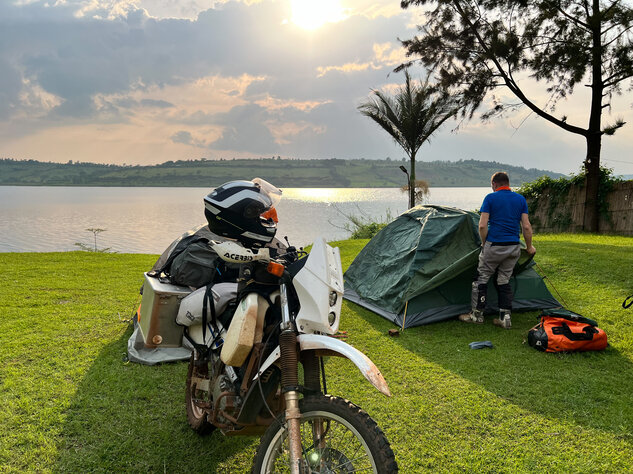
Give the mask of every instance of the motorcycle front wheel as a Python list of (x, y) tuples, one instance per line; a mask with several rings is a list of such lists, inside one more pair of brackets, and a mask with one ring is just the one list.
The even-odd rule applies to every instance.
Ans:
[[(368, 414), (352, 403), (341, 398), (328, 396), (317, 396), (302, 399), (300, 403), (301, 418), (302, 472), (309, 473), (351, 473), (356, 472), (393, 473), (399, 470), (392, 450), (383, 432)], [(256, 474), (281, 473), (290, 472), (290, 461), (286, 425), (273, 422), (261, 439), (254, 461), (252, 472)]]

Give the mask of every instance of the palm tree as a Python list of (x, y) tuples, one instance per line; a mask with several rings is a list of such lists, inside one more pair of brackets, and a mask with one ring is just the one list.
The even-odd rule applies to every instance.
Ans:
[(372, 119), (386, 131), (404, 149), (410, 160), (410, 170), (408, 187), (409, 191), (409, 209), (415, 205), (415, 161), (416, 155), (421, 145), (430, 139), (431, 135), (447, 120), (456, 114), (459, 109), (459, 100), (425, 81), (418, 84), (412, 82), (409, 73), (405, 69), (405, 83), (392, 97), (378, 90), (372, 90), (373, 97), (358, 107), (360, 113)]

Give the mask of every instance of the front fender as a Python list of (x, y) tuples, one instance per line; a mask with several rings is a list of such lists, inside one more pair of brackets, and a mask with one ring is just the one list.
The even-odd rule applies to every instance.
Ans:
[[(391, 396), (387, 383), (377, 367), (365, 354), (346, 343), (338, 339), (328, 336), (313, 334), (300, 334), (297, 338), (301, 351), (310, 350), (325, 350), (334, 352), (350, 360), (355, 364), (366, 379), (378, 390), (386, 396)], [(278, 346), (264, 362), (258, 373), (262, 373), (280, 358), (280, 349)], [(259, 376), (256, 374), (255, 379)]]

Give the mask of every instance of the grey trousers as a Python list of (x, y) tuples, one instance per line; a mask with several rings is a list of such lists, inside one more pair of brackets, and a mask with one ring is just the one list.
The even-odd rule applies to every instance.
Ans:
[(497, 285), (508, 284), (514, 268), (520, 256), (520, 244), (505, 246), (494, 246), (489, 242), (485, 242), (484, 246), (479, 256), (477, 284), (486, 284), (495, 272), (498, 270)]
[(499, 297), (499, 303), (500, 309), (511, 310), (513, 295), (509, 283), (514, 267), (520, 256), (520, 244), (504, 246), (493, 246), (490, 242), (486, 242), (479, 256), (478, 270), (478, 279), (472, 283), (471, 306), (473, 311), (478, 310), (484, 310), (486, 303), (487, 286), (488, 282), (495, 272), (498, 272), (497, 280)]

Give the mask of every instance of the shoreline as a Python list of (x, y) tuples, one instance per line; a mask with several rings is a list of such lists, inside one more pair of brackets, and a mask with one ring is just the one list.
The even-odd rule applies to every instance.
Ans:
[[(0, 187), (31, 187), (42, 188), (46, 187), (57, 188), (151, 188), (212, 188), (218, 186), (208, 185), (210, 186), (187, 185), (158, 185), (150, 186), (117, 184), (107, 185), (72, 184), (0, 184)], [(401, 189), (401, 186), (374, 186), (370, 185), (358, 186), (328, 186), (316, 184), (307, 186), (283, 186), (280, 188), (297, 189)], [(437, 188), (447, 189), (450, 188), (488, 188), (489, 184), (483, 185), (447, 185), (429, 186), (430, 189)], [(512, 186), (514, 189), (520, 186)]]

